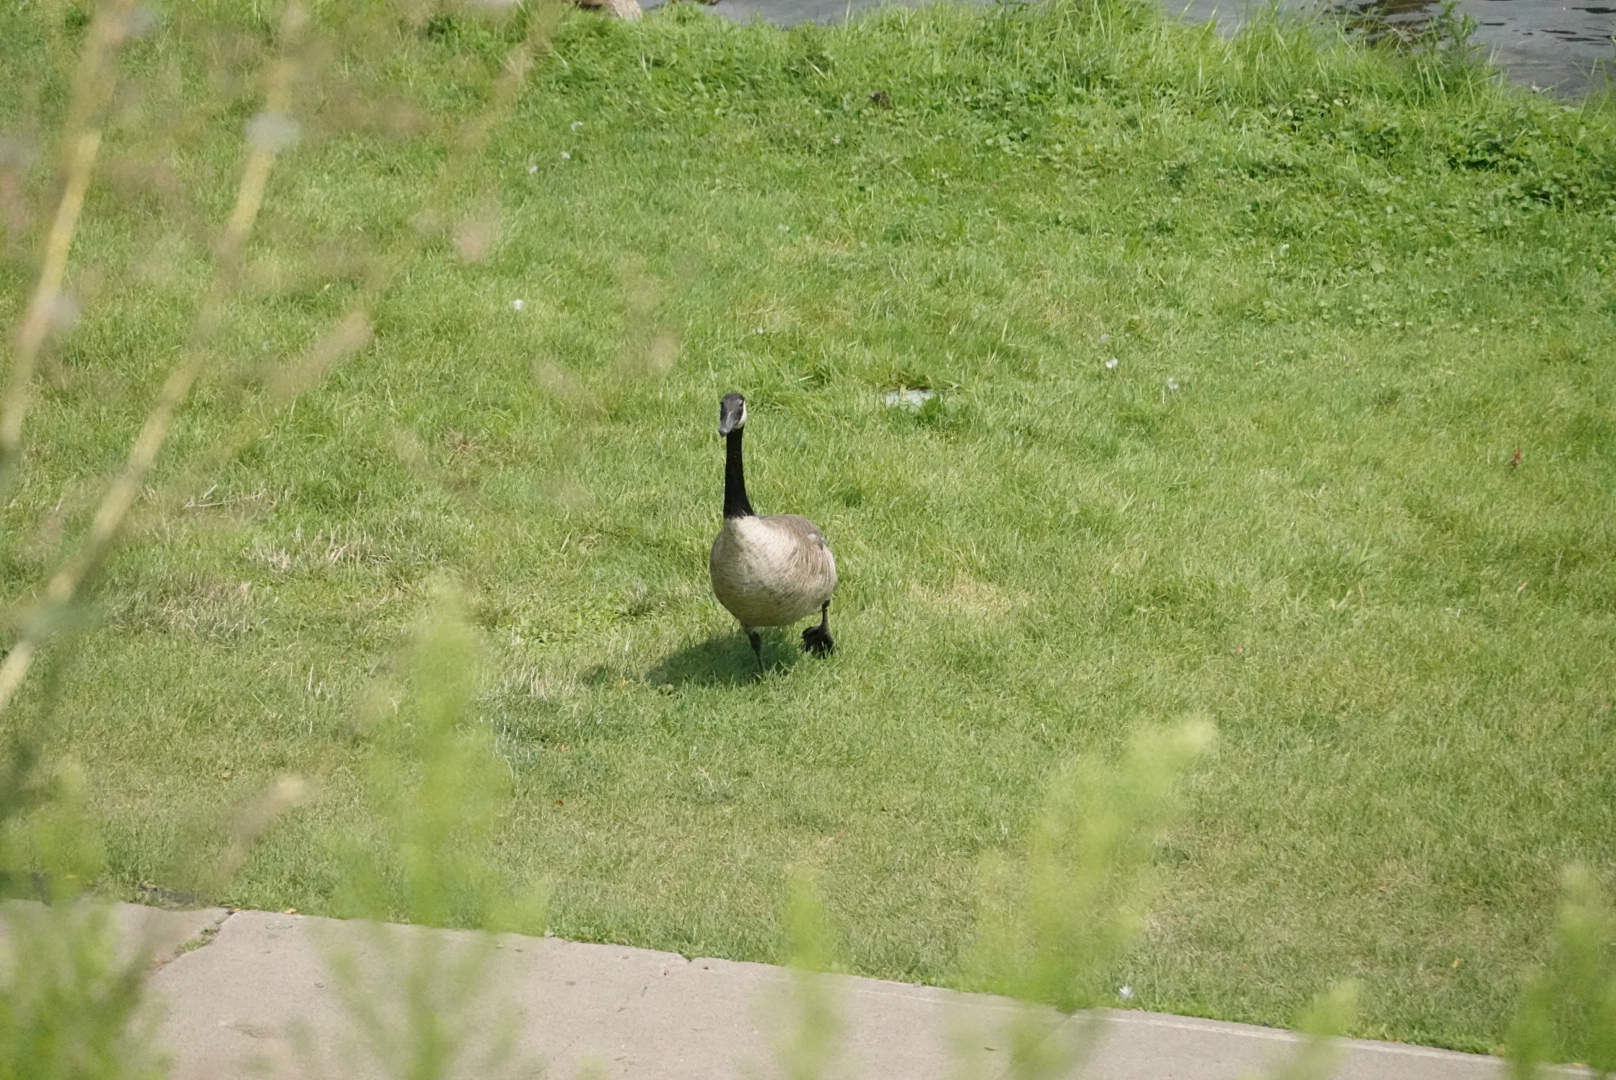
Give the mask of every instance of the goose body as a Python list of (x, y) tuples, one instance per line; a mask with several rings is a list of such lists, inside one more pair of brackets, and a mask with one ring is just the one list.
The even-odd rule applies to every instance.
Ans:
[(749, 516), (726, 519), (715, 540), (710, 559), (710, 571), (715, 596), (746, 628), (789, 625), (819, 611), (830, 599), (837, 581), (834, 557), (821, 533), (808, 519), (797, 515)]
[(746, 417), (744, 397), (729, 393), (721, 403), (719, 432), (727, 441), (723, 524), (713, 542), (709, 563), (712, 586), (717, 599), (739, 621), (761, 663), (760, 627), (788, 625), (819, 611), (820, 623), (803, 631), (804, 648), (823, 655), (835, 646), (828, 629), (828, 606), (837, 582), (836, 562), (821, 531), (809, 519), (796, 515), (757, 516), (746, 495), (741, 443)]

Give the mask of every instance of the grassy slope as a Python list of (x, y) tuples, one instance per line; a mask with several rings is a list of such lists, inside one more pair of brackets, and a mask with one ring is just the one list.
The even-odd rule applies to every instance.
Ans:
[[(436, 143), (334, 133), (299, 150), (273, 195), (254, 293), (239, 304), (225, 374), (203, 388), (170, 458), (171, 515), (148, 517), (100, 591), (102, 617), (54, 667), (62, 747), (87, 765), (116, 883), (160, 879), (218, 811), (288, 768), (317, 777), (321, 799), (265, 840), (228, 902), (319, 911), (336, 872), (316, 838), (353, 814), (367, 688), (436, 573), (464, 578), (490, 654), (481, 718), (496, 728), (519, 795), (500, 850), (513, 871), (550, 877), (557, 933), (742, 958), (775, 959), (784, 866), (816, 865), (850, 965), (879, 976), (947, 982), (971, 928), (972, 873), (983, 850), (1011, 847), (1056, 760), (1113, 749), (1130, 725), (1202, 709), (1221, 725), (1220, 748), (1192, 784), (1188, 819), (1160, 848), (1166, 889), (1143, 946), (1120, 973), (1144, 1007), (1281, 1023), (1332, 976), (1365, 979), (1364, 1033), (1484, 1050), (1499, 1040), (1520, 970), (1535, 954), (1562, 861), (1615, 859), (1616, 387), (1609, 285), (1616, 137), (1609, 112), (1506, 96), (1440, 65), (1414, 71), (1269, 27), (1234, 44), (1104, 7), (1088, 15), (895, 13), (833, 30), (740, 28), (679, 11), (627, 27), (574, 17), (459, 202), (504, 226), (489, 260), (469, 266), (434, 246), (388, 295), (375, 342), (228, 467), (194, 465), (258, 391), (254, 366), (306, 344), (354, 286), (342, 254), (398, 232), (439, 156)], [(173, 233), (147, 196), (96, 196), (79, 254), (103, 282), (32, 419), (29, 471), (5, 517), (4, 576), (15, 596), (78, 524), (184, 333), (201, 247)], [(719, 505), (715, 399), (733, 387), (751, 395), (754, 502), (819, 521), (839, 553), (838, 655), (820, 664), (773, 642), (778, 669), (754, 685), (746, 645), (707, 594), (703, 562)], [(390, 92), (453, 107), (456, 65), (495, 46), (468, 33), (410, 45)], [(226, 135), (205, 135), (171, 166), (208, 207), (223, 205), (236, 152)], [(882, 407), (881, 392), (899, 384), (943, 389), (919, 415)], [(212, 108), (227, 134), (248, 108), (226, 92)], [(27, 279), (14, 258), (3, 305), (15, 313)], [(162, 36), (140, 45), (152, 71), (169, 62)]]

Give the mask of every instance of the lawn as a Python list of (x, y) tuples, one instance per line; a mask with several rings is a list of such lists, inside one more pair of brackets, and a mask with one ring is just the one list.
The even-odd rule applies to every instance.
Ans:
[[(1561, 865), (1616, 866), (1616, 129), (1612, 110), (1508, 90), (1436, 50), (1407, 59), (1342, 45), (1315, 28), (1263, 22), (1233, 42), (1109, 2), (887, 12), (832, 28), (738, 27), (682, 5), (627, 25), (569, 12), (483, 148), (455, 159), (452, 133), (482, 106), (512, 31), (461, 16), (386, 23), (362, 46), (328, 48), (296, 102), (305, 138), (282, 158), (209, 366), (83, 619), (36, 671), (8, 722), (50, 717), (53, 753), (82, 766), (113, 892), (182, 884), (189, 851), (215, 842), (220, 813), (294, 771), (316, 794), (264, 837), (216, 903), (329, 911), (340, 867), (325, 838), (366, 813), (359, 776), (398, 642), (444, 578), (461, 586), (484, 654), (473, 719), (490, 730), (515, 791), (496, 848), (510, 878), (547, 882), (556, 934), (741, 959), (778, 960), (788, 870), (814, 870), (843, 963), (871, 976), (958, 984), (984, 855), (1018, 849), (1047, 777), (1069, 758), (1113, 754), (1139, 724), (1205, 714), (1220, 736), (1186, 784), (1184, 817), (1157, 845), (1160, 900), (1117, 976), (1143, 1008), (1283, 1024), (1334, 977), (1363, 981), (1358, 1033), (1485, 1051), (1501, 1043), (1522, 975), (1542, 955)], [(76, 538), (191, 330), (213, 230), (228, 211), (265, 30), (248, 14), (216, 31), (198, 2), (127, 46), (126, 77), (68, 273), (84, 309), (41, 371), (21, 472), (0, 514), (7, 600), (24, 598)], [(806, 513), (826, 531), (840, 565), (833, 658), (804, 657), (788, 633), (769, 638), (767, 675), (707, 588), (705, 561), (722, 501), (718, 397), (746, 392), (751, 496), (760, 511)], [(11, 129), (0, 318), (14, 324), (31, 289), (51, 180), (49, 147), (80, 27), (72, 8), (37, 4), (0, 14), (0, 131)], [(367, 289), (379, 289), (373, 340), (290, 406), (274, 409), (275, 377)], [(372, 274), (380, 251), (405, 252), (382, 288)], [(922, 408), (887, 404), (903, 388), (933, 392)]]

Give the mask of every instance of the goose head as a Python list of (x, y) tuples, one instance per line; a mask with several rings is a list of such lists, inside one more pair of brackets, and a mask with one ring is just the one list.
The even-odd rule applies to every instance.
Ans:
[(721, 436), (727, 436), (736, 431), (743, 429), (747, 418), (747, 412), (745, 400), (741, 394), (731, 392), (722, 398), (720, 406), (720, 418), (718, 431)]

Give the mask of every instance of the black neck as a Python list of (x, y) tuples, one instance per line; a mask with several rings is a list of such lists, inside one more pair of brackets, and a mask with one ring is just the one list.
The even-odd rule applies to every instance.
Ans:
[(726, 435), (726, 461), (723, 514), (726, 519), (753, 515), (754, 511), (748, 499), (745, 485), (742, 452), (742, 441), (743, 429), (737, 428)]

